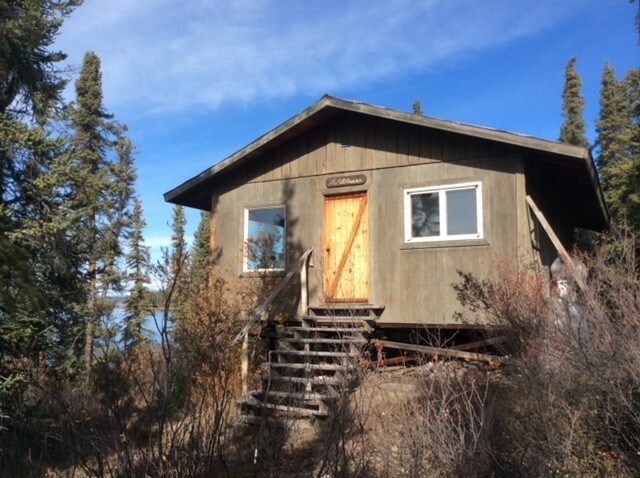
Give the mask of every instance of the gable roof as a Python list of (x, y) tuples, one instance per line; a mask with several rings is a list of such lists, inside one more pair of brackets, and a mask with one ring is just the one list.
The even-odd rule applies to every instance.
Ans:
[(350, 112), (491, 141), (521, 148), (530, 153), (527, 157), (554, 177), (558, 186), (574, 190), (582, 202), (581, 226), (596, 230), (605, 229), (608, 225), (608, 213), (590, 149), (490, 128), (443, 120), (337, 98), (326, 95), (317, 102), (225, 159), (164, 194), (165, 201), (203, 210), (210, 210), (210, 185), (220, 176), (243, 166), (265, 152), (282, 144), (343, 112)]

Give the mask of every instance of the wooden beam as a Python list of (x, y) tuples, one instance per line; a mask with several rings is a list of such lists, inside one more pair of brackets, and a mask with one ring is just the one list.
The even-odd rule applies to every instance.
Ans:
[(486, 346), (499, 344), (505, 341), (506, 337), (500, 336), (498, 337), (494, 337), (487, 339), (458, 345), (450, 347), (451, 349), (463, 351), (472, 350), (480, 348)]
[(414, 362), (418, 359), (414, 356), (401, 356), (387, 359), (364, 361), (359, 364), (363, 367), (373, 369), (378, 368), (399, 365), (404, 365), (410, 362)]
[(526, 195), (526, 200), (529, 206), (552, 242), (559, 254), (562, 260), (567, 267), (580, 289), (584, 292), (587, 290), (587, 286), (580, 276), (571, 257), (566, 250), (541, 211), (537, 206), (531, 197), (532, 196)]
[(491, 363), (506, 363), (506, 358), (484, 354), (475, 353), (457, 350), (449, 348), (444, 348), (411, 344), (374, 339), (370, 342), (375, 346), (378, 346), (421, 353), (431, 355), (459, 358), (467, 360), (490, 362)]

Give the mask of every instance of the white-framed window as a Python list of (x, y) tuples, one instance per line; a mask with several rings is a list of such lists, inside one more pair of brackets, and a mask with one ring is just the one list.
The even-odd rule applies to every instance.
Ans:
[(479, 239), (483, 237), (482, 202), (482, 186), (480, 182), (474, 182), (442, 186), (404, 189), (404, 207), (405, 239), (406, 243), (454, 240)]
[(244, 272), (257, 271), (270, 271), (285, 270), (286, 218), (286, 211), (284, 205), (270, 206), (245, 208), (244, 221), (244, 263), (243, 268)]

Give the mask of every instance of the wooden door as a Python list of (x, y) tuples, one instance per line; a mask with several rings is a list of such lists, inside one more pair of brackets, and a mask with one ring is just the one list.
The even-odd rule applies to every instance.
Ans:
[(369, 293), (369, 254), (367, 193), (325, 197), (324, 262), (324, 283), (325, 301), (330, 302), (367, 302)]

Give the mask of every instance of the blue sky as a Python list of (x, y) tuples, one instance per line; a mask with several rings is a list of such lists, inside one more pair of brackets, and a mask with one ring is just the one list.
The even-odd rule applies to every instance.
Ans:
[[(104, 99), (107, 109), (126, 125), (137, 148), (138, 188), (147, 219), (146, 239), (157, 258), (160, 245), (169, 244), (171, 207), (163, 201), (162, 194), (228, 156), (329, 93), (342, 98), (408, 111), (418, 98), (427, 116), (491, 127), (556, 140), (561, 126), (561, 97), (566, 63), (575, 55), (583, 82), (590, 141), (594, 139), (593, 123), (599, 113), (599, 89), (603, 67), (608, 60), (620, 76), (639, 65), (640, 53), (633, 21), (638, 5), (624, 0), (355, 0), (351, 1), (235, 0), (87, 0), (64, 24), (55, 46), (68, 54), (69, 65), (79, 68), (85, 51), (94, 50), (102, 60)], [(188, 232), (191, 237), (200, 213), (190, 211)], [(73, 98), (73, 80), (66, 95)]]

